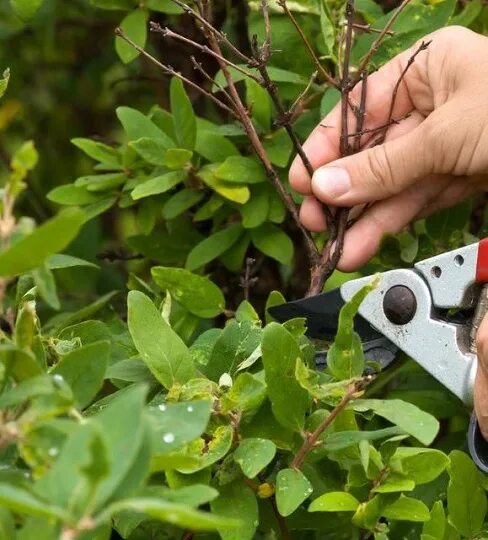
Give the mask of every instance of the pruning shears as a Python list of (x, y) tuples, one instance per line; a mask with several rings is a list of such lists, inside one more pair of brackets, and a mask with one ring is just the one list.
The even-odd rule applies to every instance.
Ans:
[[(355, 321), (355, 329), (363, 341), (366, 358), (377, 361), (383, 369), (394, 362), (397, 350), (402, 350), (468, 406), (473, 405), (473, 388), (477, 365), (475, 342), (476, 332), (488, 308), (488, 237), (478, 242), (419, 262), (410, 269), (396, 269), (382, 273), (377, 287), (369, 293), (361, 305)], [(349, 281), (333, 291), (275, 306), (269, 309), (270, 315), (281, 322), (303, 316), (307, 321), (308, 335), (313, 338), (331, 340), (337, 331), (338, 315), (341, 308), (358, 291), (372, 281), (370, 276)], [(476, 418), (473, 413), (468, 434), (468, 446), (472, 457), (481, 470), (488, 473), (488, 442), (482, 437)]]

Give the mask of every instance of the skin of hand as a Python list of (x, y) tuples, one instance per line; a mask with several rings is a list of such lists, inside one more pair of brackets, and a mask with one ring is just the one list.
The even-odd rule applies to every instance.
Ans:
[[(368, 148), (378, 135), (364, 135), (361, 140), (362, 152), (340, 159), (339, 142), (341, 118), (340, 105), (336, 106), (315, 129), (304, 145), (304, 149), (315, 171), (311, 180), (300, 158), (296, 157), (290, 170), (290, 185), (305, 196), (300, 213), (303, 224), (312, 231), (320, 232), (326, 228), (321, 204), (348, 207), (370, 205), (346, 234), (343, 253), (338, 267), (344, 271), (351, 271), (362, 265), (375, 253), (384, 234), (398, 232), (411, 221), (455, 204), (475, 193), (488, 189), (488, 38), (461, 27), (448, 27), (426, 36), (423, 41), (431, 41), (429, 47), (417, 56), (399, 87), (392, 118), (403, 120), (389, 127), (384, 144)], [(390, 61), (368, 78), (366, 110), (364, 129), (371, 129), (386, 124), (394, 87), (412, 55), (419, 47), (419, 43)], [(488, 440), (488, 314), (479, 329), (477, 338), (478, 368), (474, 389), (475, 409), (483, 436)], [(362, 87), (359, 83), (350, 95), (352, 103), (358, 104)], [(352, 121), (348, 132), (355, 132)]]
[[(299, 156), (295, 159), (290, 170), (290, 183), (295, 190), (305, 195), (300, 214), (303, 224), (313, 232), (325, 230), (325, 221), (320, 202), (335, 206), (371, 205), (346, 234), (343, 253), (338, 267), (344, 271), (351, 271), (362, 265), (375, 253), (384, 234), (398, 232), (412, 220), (453, 205), (476, 192), (488, 188), (488, 38), (461, 27), (446, 27), (426, 37), (422, 41), (432, 41), (426, 51), (420, 52), (399, 86), (392, 119), (404, 119), (389, 128), (385, 143), (345, 158), (339, 158), (339, 142), (341, 118), (340, 105), (336, 106), (314, 130), (303, 147), (315, 171), (311, 180)], [(418, 48), (419, 43), (393, 59), (369, 76), (364, 130), (387, 124), (393, 90), (408, 61)], [(352, 103), (358, 104), (362, 87), (359, 83), (350, 94)], [(362, 147), (367, 147), (378, 135), (362, 136)], [(348, 132), (354, 133), (353, 121)]]

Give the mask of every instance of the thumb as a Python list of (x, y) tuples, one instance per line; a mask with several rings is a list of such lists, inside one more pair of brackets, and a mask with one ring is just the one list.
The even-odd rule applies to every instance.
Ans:
[(474, 388), (474, 403), (476, 414), (480, 428), (484, 438), (488, 440), (488, 316), (485, 316), (477, 332), (477, 346), (478, 366)]
[(432, 160), (428, 159), (429, 154), (426, 150), (425, 128), (422, 124), (415, 129), (400, 137), (359, 153), (330, 163), (316, 170), (312, 179), (312, 191), (316, 198), (323, 202), (338, 206), (352, 206), (386, 198), (402, 191), (420, 178), (428, 175), (432, 170), (433, 165)]

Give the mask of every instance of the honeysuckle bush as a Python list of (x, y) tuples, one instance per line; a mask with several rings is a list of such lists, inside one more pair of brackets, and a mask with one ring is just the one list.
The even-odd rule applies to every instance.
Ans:
[[(299, 236), (239, 125), (218, 114), (208, 101), (189, 95), (179, 79), (171, 79), (164, 105), (137, 96), (105, 112), (107, 131), (94, 138), (83, 132), (71, 141), (79, 154), (78, 177), (38, 180), (48, 133), (23, 143), (17, 134), (7, 146), (9, 164), (2, 172), (0, 279), (0, 538), (7, 540), (200, 539), (401, 539), (444, 540), (486, 538), (487, 482), (466, 453), (465, 440), (469, 411), (416, 364), (402, 356), (382, 374), (377, 364), (366, 361), (352, 322), (361, 300), (378, 278), (342, 309), (334, 343), (309, 340), (303, 318), (277, 324), (266, 309), (304, 292), (303, 259)], [(480, 204), (469, 202), (416, 223), (406, 232), (384, 239), (379, 253), (361, 273), (365, 275), (403, 266), (485, 236), (487, 227)], [(488, 8), (475, 0), (458, 6), (453, 0), (411, 3), (396, 22), (395, 35), (378, 51), (377, 65), (433, 29), (456, 23), (487, 31)], [(290, 105), (308, 84), (313, 66), (285, 16), (277, 10), (272, 12), (273, 48), (294, 54), (274, 53), (268, 71)], [(140, 47), (147, 45), (149, 17), (182, 25), (181, 10), (168, 0), (91, 0), (90, 16), (107, 15)], [(293, 149), (265, 91), (252, 80), (244, 80), (241, 87), (267, 153), (284, 184)], [(316, 51), (332, 66), (337, 65), (343, 3), (289, 2)], [(83, 24), (85, 13), (52, 1), (12, 0), (5, 10), (6, 40), (22, 28), (42, 37), (56, 7)], [(293, 124), (302, 139), (339, 98), (339, 94), (315, 81), (310, 91), (316, 94)], [(117, 38), (113, 46), (113, 66), (128, 63), (126, 77), (138, 72), (138, 53)], [(33, 219), (28, 203), (33, 179), (49, 193), (43, 203), (55, 216)], [(356, 7), (365, 24), (381, 28), (388, 19), (379, 3), (361, 0)], [(262, 32), (262, 19), (255, 2), (249, 2), (248, 35)], [(16, 68), (14, 64), (12, 86), (0, 104), (0, 119), (11, 115)], [(365, 33), (354, 42), (353, 57), (360, 58), (373, 38)], [(235, 11), (228, 5), (223, 24), (230, 36), (235, 30)], [(336, 271), (326, 286), (330, 288), (350, 278)], [(329, 350), (328, 366), (317, 369), (317, 354)], [(0, 82), (0, 95), (8, 88), (8, 71)]]

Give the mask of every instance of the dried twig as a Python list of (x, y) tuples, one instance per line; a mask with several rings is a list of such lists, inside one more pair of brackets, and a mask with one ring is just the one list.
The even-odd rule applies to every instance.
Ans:
[(361, 61), (358, 68), (358, 73), (360, 74), (367, 69), (373, 56), (377, 51), (379, 47), (383, 41), (390, 31), (394, 23), (404, 8), (408, 5), (411, 0), (403, 0), (402, 2), (394, 12), (392, 16), (387, 23), (373, 43), (368, 51)]
[(427, 49), (431, 42), (431, 41), (426, 42), (422, 41), (420, 45), (409, 59), (406, 65), (396, 83), (393, 91), (388, 114), (387, 121), (384, 128), (382, 134), (374, 143), (374, 145), (380, 144), (384, 142), (388, 128), (392, 123), (393, 113), (396, 101), (399, 88), (407, 73), (410, 68), (415, 61), (418, 54)]
[(322, 77), (327, 83), (336, 88), (340, 90), (339, 84), (325, 69), (321, 63), (314, 50), (296, 19), (293, 14), (288, 7), (286, 0), (277, 0), (278, 5), (281, 7), (295, 28), (305, 46), (311, 57), (317, 69), (320, 73)]
[(172, 67), (162, 63), (131, 40), (120, 27), (115, 30), (116, 35), (128, 43), (138, 51), (142, 55), (156, 65), (167, 75), (176, 77), (183, 81), (186, 84), (204, 95), (211, 100), (218, 106), (233, 116), (238, 118), (234, 110), (229, 107), (211, 93), (178, 72)]
[[(380, 33), (383, 31), (380, 29), (374, 28), (369, 24), (364, 24), (354, 23), (353, 25), (353, 29), (362, 31), (366, 33)], [(393, 36), (396, 32), (389, 30), (385, 33), (389, 36)]]
[(260, 79), (251, 72), (232, 62), (223, 56), (217, 54), (206, 45), (203, 45), (180, 34), (173, 31), (167, 27), (163, 27), (158, 23), (150, 22), (151, 31), (161, 34), (164, 37), (168, 37), (182, 42), (189, 45), (194, 48), (198, 49), (203, 52), (212, 56), (221, 62), (225, 62), (230, 67), (243, 74), (247, 77), (253, 80), (259, 84), (261, 83)]
[(252, 276), (253, 272), (253, 266), (256, 261), (254, 258), (248, 257), (246, 259), (246, 265), (244, 275), (240, 279), (240, 285), (244, 291), (244, 299), (249, 302), (250, 294), (250, 289), (255, 285), (259, 278)]

